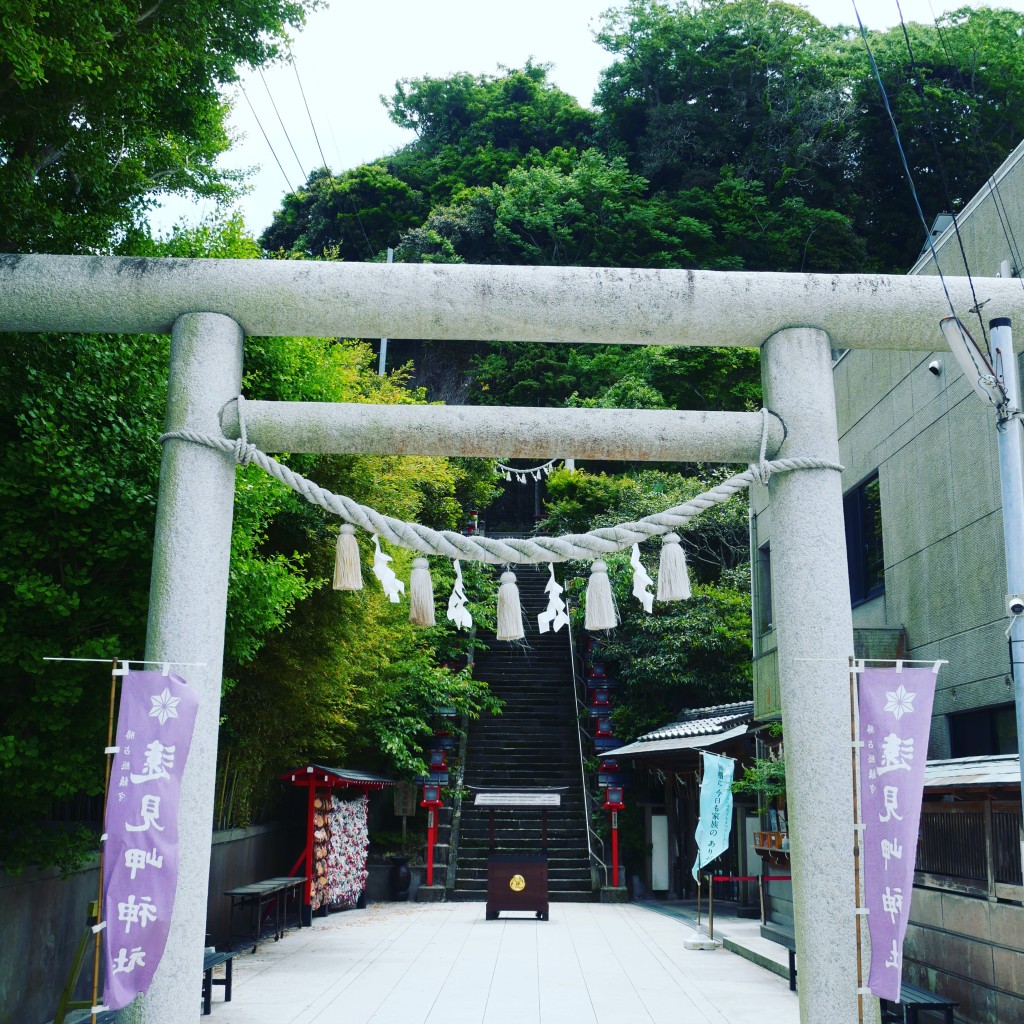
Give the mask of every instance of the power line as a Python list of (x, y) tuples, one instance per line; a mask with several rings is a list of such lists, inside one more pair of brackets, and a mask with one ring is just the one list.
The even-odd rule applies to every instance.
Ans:
[(967, 276), (974, 304), (973, 309), (977, 314), (983, 338), (991, 356), (991, 352), (983, 316), (975, 291), (969, 263), (964, 246), (954, 205), (936, 135), (919, 71), (916, 64), (908, 31), (904, 20), (900, 3), (896, 0), (896, 4), (900, 19), (900, 23), (909, 56), (912, 77), (916, 82), (916, 87), (922, 106), (945, 198), (952, 218), (954, 231)]
[(298, 156), (295, 148), (272, 95), (269, 86), (262, 68), (260, 68), (260, 75), (275, 113), (294, 156), (303, 178), (307, 178), (306, 172), (304, 171), (302, 163)]
[(931, 253), (952, 315), (956, 318), (956, 312), (941, 269), (929, 226), (924, 215), (900, 137), (898, 127), (890, 105), (888, 97), (855, 0), (852, 2), (862, 38), (880, 90), (884, 106), (889, 118), (904, 171), (925, 235)]
[(241, 81), (239, 81), (239, 87), (268, 146), (288, 186), (290, 193), (295, 191), (267, 134), (263, 128), (262, 124), (247, 94)]
[(981, 139), (975, 111), (969, 100), (969, 94), (960, 68), (932, 7), (929, 2), (933, 20), (944, 54), (954, 72), (968, 112), (967, 122), (974, 145), (975, 151), (984, 161), (989, 189), (1001, 228), (1008, 245), (1018, 279), (1024, 289), (1024, 262), (1021, 257), (1021, 250), (1013, 230), (1013, 226), (992, 167), (988, 152)]
[(315, 126), (301, 81), (297, 67), (297, 63), (293, 56), (292, 61), (292, 65), (311, 127), (325, 169), (329, 169), (328, 163), (324, 154)]

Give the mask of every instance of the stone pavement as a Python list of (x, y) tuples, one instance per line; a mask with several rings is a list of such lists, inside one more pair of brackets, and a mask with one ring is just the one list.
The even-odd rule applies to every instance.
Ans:
[(235, 958), (233, 1002), (223, 1003), (223, 989), (215, 988), (212, 1024), (442, 1024), (597, 1024), (798, 1024), (798, 1003), (785, 980), (728, 951), (686, 951), (682, 944), (693, 928), (678, 918), (633, 905), (552, 903), (548, 923), (521, 916), (485, 921), (483, 903), (383, 904), (315, 919), (313, 929), (290, 930), (280, 942), (263, 941), (255, 954), (241, 953)]

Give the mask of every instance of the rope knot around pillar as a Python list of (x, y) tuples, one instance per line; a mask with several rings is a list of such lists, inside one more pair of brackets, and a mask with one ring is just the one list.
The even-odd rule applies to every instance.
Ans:
[(496, 564), (530, 564), (583, 560), (590, 561), (650, 539), (679, 531), (702, 512), (724, 502), (756, 481), (766, 483), (773, 473), (807, 469), (843, 470), (842, 466), (826, 460), (804, 457), (766, 461), (770, 412), (762, 410), (763, 421), (760, 460), (742, 472), (723, 481), (686, 502), (634, 522), (594, 529), (584, 534), (568, 534), (557, 537), (497, 538), (435, 530), (388, 516), (345, 496), (334, 494), (269, 456), (247, 440), (241, 401), (239, 405), (240, 438), (207, 435), (187, 429), (163, 433), (159, 441), (184, 440), (232, 454), (240, 465), (253, 463), (309, 501), (353, 525), (405, 549), (424, 554)]

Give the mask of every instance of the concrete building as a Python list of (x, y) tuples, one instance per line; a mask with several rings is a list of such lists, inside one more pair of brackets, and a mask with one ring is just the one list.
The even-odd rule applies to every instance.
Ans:
[[(835, 351), (833, 372), (839, 432), (856, 655), (865, 658), (947, 659), (938, 677), (929, 751), (930, 764), (919, 847), (911, 923), (905, 950), (904, 979), (960, 1000), (959, 1017), (973, 1023), (1024, 1020), (1024, 898), (1018, 845), (1021, 809), (1012, 677), (1007, 638), (1005, 553), (994, 411), (978, 400), (950, 352)], [(1020, 279), (1024, 226), (1024, 143), (1020, 144), (959, 216), (959, 241), (952, 221), (936, 224), (935, 249), (943, 275), (972, 274), (984, 324), (1002, 313), (987, 302), (986, 280), (1009, 273)], [(771, 592), (771, 508), (765, 487), (751, 490), (751, 536), (754, 571), (755, 720), (779, 718), (779, 693)], [(786, 928), (792, 909), (780, 888), (771, 908), (775, 927)], [(936, 261), (927, 246), (910, 274), (937, 275)], [(982, 329), (975, 314), (963, 323), (980, 343)], [(1024, 349), (1024, 323), (1017, 325), (1017, 351)]]

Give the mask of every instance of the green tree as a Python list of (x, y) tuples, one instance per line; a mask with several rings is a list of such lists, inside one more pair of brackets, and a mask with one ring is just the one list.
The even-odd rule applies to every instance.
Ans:
[(843, 40), (843, 32), (826, 27), (798, 6), (767, 0), (714, 0), (668, 3), (657, 0), (634, 0), (608, 12), (597, 40), (616, 58), (604, 73), (595, 98), (603, 112), (603, 127), (610, 137), (625, 143), (635, 169), (647, 176), (657, 188), (712, 187), (724, 165), (733, 166), (740, 177), (763, 181), (769, 191), (782, 187), (787, 195), (825, 194), (834, 201), (844, 189), (843, 171), (849, 164), (850, 143), (848, 118), (853, 108), (832, 56)]
[(86, 252), (107, 247), (113, 234), (136, 222), (159, 194), (188, 191), (224, 199), (236, 193), (237, 176), (214, 165), (230, 143), (224, 124), (228, 108), (220, 87), (237, 79), (239, 66), (255, 67), (279, 55), (289, 28), (299, 27), (316, 0), (155, 0), (150, 4), (132, 0), (55, 0), (47, 4), (0, 0), (0, 221), (4, 225), (0, 247), (4, 251)]
[[(621, 624), (602, 638), (602, 651), (620, 685), (616, 693), (613, 719), (616, 735), (625, 742), (676, 717), (680, 709), (748, 699), (752, 683), (750, 653), (751, 634), (746, 502), (740, 494), (693, 519), (681, 533), (689, 564), (693, 596), (683, 603), (656, 603), (650, 616), (632, 595), (632, 572), (628, 551), (605, 557)], [(708, 489), (716, 475), (689, 476), (650, 469), (614, 476), (560, 470), (549, 477), (548, 517), (542, 528), (551, 533), (574, 532), (634, 520), (679, 504)], [(577, 611), (577, 627), (585, 605), (586, 567), (581, 565), (568, 587)], [(655, 577), (658, 545), (641, 545), (641, 556)]]
[(420, 224), (428, 211), (421, 195), (388, 171), (381, 162), (362, 165), (335, 177), (325, 168), (313, 172), (303, 189), (285, 196), (281, 209), (274, 214), (273, 222), (259, 239), (264, 249), (317, 258), (324, 256), (353, 260), (371, 260), (390, 245), (396, 245), (403, 231)]
[[(6, 398), (0, 417), (2, 476), (0, 480), (0, 662), (8, 683), (0, 697), (0, 859), (9, 870), (31, 860), (69, 866), (94, 844), (95, 836), (54, 822), (54, 810), (74, 820), (68, 802), (101, 792), (108, 681), (101, 667), (42, 662), (42, 657), (139, 657), (143, 648), (166, 384), (168, 338), (157, 336), (11, 336), (0, 350), (0, 382)], [(303, 631), (290, 628), (307, 607), (336, 607), (339, 596), (328, 588), (336, 529), (320, 511), (253, 467), (238, 468), (229, 585), (225, 658), (226, 716), (250, 676), (282, 651), (329, 683), (336, 679), (322, 667), (357, 660), (340, 650), (321, 651)], [(460, 493), (478, 499), (489, 491), (490, 474), (487, 462), (367, 456), (332, 459), (307, 456), (288, 460), (326, 485), (393, 514), (449, 528), (461, 519)], [(254, 398), (394, 403), (423, 401), (423, 394), (410, 391), (401, 375), (377, 377), (368, 347), (358, 342), (300, 339), (250, 339), (246, 347), (246, 392)], [(131, 239), (146, 255), (255, 257), (260, 251), (235, 218), (224, 224), (177, 232), (161, 243)], [(439, 638), (410, 638), (410, 625), (390, 649), (379, 638), (396, 613), (371, 599), (365, 621), (377, 652), (416, 665), (422, 688), (441, 687), (444, 675), (431, 674)], [(284, 736), (303, 733), (302, 753), (330, 731), (297, 714), (292, 722), (278, 723)], [(361, 735), (371, 733), (372, 700), (346, 710)], [(467, 710), (485, 704), (486, 688), (459, 679)], [(344, 688), (325, 696), (331, 707), (344, 706)], [(259, 799), (265, 798), (266, 773), (247, 773), (260, 784)], [(426, 699), (412, 705), (410, 723)]]
[[(868, 35), (900, 130), (901, 140), (925, 214), (929, 219), (939, 212), (959, 212), (1024, 135), (1024, 12), (986, 8), (961, 8), (939, 18), (936, 25), (908, 24), (909, 49), (901, 28)], [(914, 209), (890, 125), (860, 37), (849, 40), (843, 58), (856, 111), (855, 180), (859, 201), (854, 213), (857, 229), (881, 268), (904, 272), (916, 258), (924, 241), (924, 231)], [(972, 268), (984, 274), (991, 268)]]
[(543, 159), (554, 150), (582, 150), (592, 145), (597, 117), (548, 81), (549, 66), (529, 62), (521, 69), (503, 69), (499, 76), (456, 74), (442, 79), (431, 77), (399, 80), (391, 97), (383, 100), (393, 123), (416, 132), (417, 140), (393, 156), (389, 162), (390, 171), (437, 202), (447, 202), (464, 188), (504, 183), (512, 170), (535, 159)]

